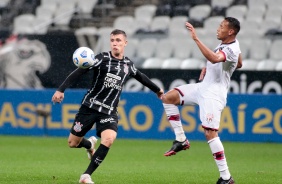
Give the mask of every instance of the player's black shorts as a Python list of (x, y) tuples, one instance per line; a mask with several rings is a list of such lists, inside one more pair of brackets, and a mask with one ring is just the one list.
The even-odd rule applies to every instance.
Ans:
[(93, 126), (96, 122), (96, 135), (101, 138), (101, 132), (107, 129), (115, 130), (113, 131), (117, 132), (118, 128), (117, 126), (118, 124), (118, 118), (117, 114), (109, 115), (99, 112), (84, 105), (81, 105), (80, 109), (76, 115), (74, 122), (70, 131), (73, 135), (75, 135), (79, 137), (83, 137)]

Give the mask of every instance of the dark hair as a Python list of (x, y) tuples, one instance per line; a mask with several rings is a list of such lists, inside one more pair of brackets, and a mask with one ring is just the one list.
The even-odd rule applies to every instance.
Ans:
[(228, 21), (229, 25), (228, 24), (229, 28), (230, 28), (234, 30), (235, 31), (235, 35), (237, 35), (240, 30), (240, 23), (236, 18), (230, 17), (226, 17), (225, 20)]
[(116, 29), (112, 31), (111, 34), (116, 35), (121, 34), (125, 36), (126, 37), (127, 37), (126, 33), (122, 30)]

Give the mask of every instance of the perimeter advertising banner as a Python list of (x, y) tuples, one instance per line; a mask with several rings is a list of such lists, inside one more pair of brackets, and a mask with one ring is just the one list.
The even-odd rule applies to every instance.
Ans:
[[(67, 90), (65, 93), (65, 98), (62, 104), (52, 104), (50, 100), (55, 90), (32, 90), (28, 91), (12, 90), (0, 90), (0, 134), (5, 135), (63, 136), (67, 137), (82, 98), (86, 90)], [(281, 103), (282, 99), (282, 95), (229, 95), (227, 105), (222, 114), (220, 131), (219, 131), (221, 139), (225, 141), (269, 142), (277, 142), (282, 143), (282, 108)], [(118, 137), (123, 138), (146, 139), (174, 139), (174, 135), (165, 114), (161, 103), (154, 93), (148, 92), (129, 93), (124, 92), (121, 97), (119, 107), (119, 128)], [(197, 106), (183, 106), (180, 110), (185, 131), (188, 138), (192, 140), (205, 140), (199, 117), (199, 110)], [(86, 135), (95, 134), (95, 128)]]

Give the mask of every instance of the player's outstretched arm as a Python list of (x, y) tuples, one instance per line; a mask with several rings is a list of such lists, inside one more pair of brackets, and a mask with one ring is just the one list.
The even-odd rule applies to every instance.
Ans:
[(57, 90), (57, 91), (64, 92), (66, 88), (68, 88), (75, 80), (76, 82), (78, 78), (82, 75), (88, 71), (90, 70), (86, 69), (76, 68), (78, 69), (76, 69), (70, 74), (69, 75), (62, 84), (61, 84)]
[(83, 74), (87, 72), (89, 70), (85, 69), (78, 68), (72, 72), (59, 87), (54, 94), (52, 98), (52, 102), (55, 103), (61, 103), (63, 101), (64, 97), (64, 92), (66, 88), (67, 88)]
[(142, 73), (138, 70), (137, 69), (136, 76), (135, 74), (134, 78), (145, 86), (149, 88), (151, 90), (157, 94), (158, 98), (160, 98), (161, 99), (164, 93), (165, 92), (161, 89), (154, 83), (144, 74)]
[(192, 38), (195, 42), (200, 50), (207, 60), (208, 60), (212, 63), (224, 62), (225, 60), (225, 55), (223, 53), (219, 52), (220, 53), (215, 53), (210, 49), (203, 43), (202, 44), (201, 40), (197, 37), (196, 32), (193, 26), (193, 25), (188, 22), (186, 22), (185, 26), (190, 32)]

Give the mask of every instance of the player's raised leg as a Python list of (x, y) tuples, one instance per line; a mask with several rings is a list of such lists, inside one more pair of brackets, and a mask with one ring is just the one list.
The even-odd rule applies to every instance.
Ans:
[(85, 137), (79, 137), (70, 133), (68, 140), (68, 143), (71, 148), (79, 148), (84, 147), (86, 149), (87, 153), (89, 159), (91, 160), (91, 158), (95, 151), (95, 145), (97, 141), (97, 139), (93, 136), (92, 136), (88, 139), (83, 138)]
[(73, 134), (71, 132), (68, 139), (68, 144), (70, 148), (79, 148), (83, 147), (87, 149), (91, 149), (92, 145), (92, 143), (88, 140), (83, 137), (80, 137)]
[(182, 126), (179, 109), (176, 105), (180, 104), (179, 92), (177, 90), (173, 89), (165, 94), (162, 100), (163, 102), (164, 109), (168, 118), (168, 120), (170, 123), (174, 131), (176, 139), (173, 142), (172, 146), (168, 151), (164, 153), (164, 156), (168, 156), (175, 155), (178, 151), (189, 149), (190, 145), (190, 144), (186, 137)]

